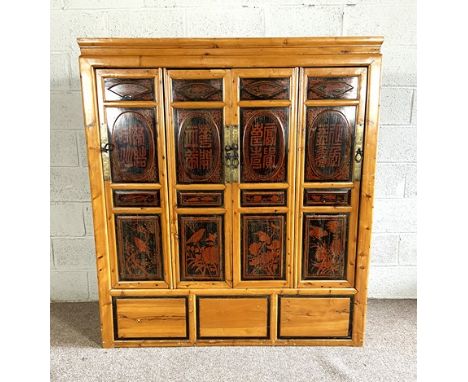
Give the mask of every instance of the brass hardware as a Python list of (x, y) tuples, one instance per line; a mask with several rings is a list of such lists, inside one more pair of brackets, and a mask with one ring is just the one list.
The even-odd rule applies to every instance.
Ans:
[(239, 152), (238, 154), (239, 146), (239, 129), (238, 125), (231, 125), (231, 146), (234, 152), (233, 155), (231, 163), (231, 182), (236, 183), (234, 182), (238, 182), (239, 176)]
[[(109, 181), (111, 177), (110, 161), (109, 150), (108, 148), (111, 146), (108, 142), (108, 138), (107, 123), (100, 123), (100, 131), (101, 145), (100, 149), (101, 153), (103, 170), (103, 175), (104, 181)], [(114, 148), (112, 144), (112, 149)]]
[(224, 172), (225, 182), (226, 184), (231, 182), (231, 153), (230, 151), (232, 150), (231, 143), (231, 132), (230, 125), (225, 125), (224, 128), (224, 133), (225, 151)]
[(356, 125), (355, 140), (354, 144), (355, 150), (353, 172), (353, 180), (357, 181), (361, 179), (361, 171), (363, 155), (363, 144), (364, 126), (363, 122)]
[(357, 163), (360, 163), (362, 159), (362, 152), (361, 148), (358, 148), (356, 151), (356, 153), (354, 158)]
[(113, 150), (114, 149), (114, 145), (109, 143), (107, 143), (101, 147), (101, 152), (105, 152), (107, 153)]

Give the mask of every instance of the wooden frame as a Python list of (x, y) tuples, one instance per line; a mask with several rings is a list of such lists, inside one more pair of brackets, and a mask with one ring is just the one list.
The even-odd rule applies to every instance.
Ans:
[[(78, 39), (81, 51), (80, 62), (84, 118), (88, 153), (88, 162), (92, 199), (102, 341), (103, 347), (225, 345), (302, 345), (361, 346), (364, 340), (372, 217), (379, 106), (381, 62), (380, 48), (383, 41), (382, 37), (338, 37), (329, 38), (171, 39)], [(115, 213), (137, 212), (142, 213), (158, 213), (172, 209), (175, 200), (174, 187), (167, 187), (164, 180), (170, 173), (165, 165), (160, 167), (160, 186), (142, 184), (112, 185), (106, 180), (101, 158), (100, 124), (102, 112), (98, 107), (99, 88), (97, 69), (123, 73), (134, 68), (157, 71), (157, 100), (151, 104), (158, 109), (158, 126), (163, 127), (170, 108), (178, 105), (163, 104), (162, 83), (164, 68), (200, 70), (215, 68), (237, 69), (244, 68), (303, 68), (307, 70), (327, 70), (333, 68), (357, 67), (367, 72), (366, 85), (365, 115), (359, 114), (364, 120), (364, 151), (362, 161), (362, 175), (359, 189), (354, 182), (348, 185), (352, 190), (352, 207), (314, 207), (313, 211), (355, 211), (359, 207), (359, 220), (354, 223), (357, 227), (354, 279), (351, 274), (346, 283), (300, 283), (296, 249), (292, 263), (292, 289), (279, 286), (266, 288), (255, 286), (244, 289), (235, 289), (225, 285), (213, 285), (211, 290), (200, 285), (181, 286), (176, 279), (176, 262), (173, 257), (166, 268), (169, 272), (164, 285), (151, 283), (124, 284), (116, 282), (112, 243), (113, 228), (111, 216)], [(196, 296), (221, 295), (270, 295), (270, 338), (265, 340), (201, 340), (196, 338)], [(112, 299), (119, 296), (144, 296), (148, 297), (173, 296), (188, 296), (189, 339), (185, 341), (177, 340), (116, 340), (114, 336), (113, 305)], [(353, 296), (351, 319), (353, 337), (344, 339), (278, 339), (277, 329), (278, 295), (303, 295), (311, 297), (328, 295), (335, 296)], [(149, 209), (113, 207), (110, 195), (114, 188), (125, 189), (159, 189), (161, 193), (161, 207)], [(174, 250), (173, 243), (177, 230), (174, 220), (163, 218), (168, 240), (163, 244), (167, 253)], [(331, 182), (313, 186), (334, 188), (343, 187), (343, 183)], [(159, 147), (159, 163), (166, 163), (165, 147)], [(334, 100), (335, 105), (353, 104), (353, 100)], [(230, 123), (237, 123), (234, 115), (224, 114)], [(150, 106), (147, 102), (132, 101), (134, 106)], [(205, 187), (207, 189), (231, 188), (229, 185)], [(235, 191), (225, 198), (234, 202)], [(298, 207), (295, 213), (297, 226), (300, 211)], [(116, 105), (127, 106), (123, 101), (111, 102)], [(303, 109), (304, 102), (299, 101), (298, 111)], [(301, 127), (302, 113), (297, 113)], [(301, 187), (295, 191), (296, 200)], [(256, 185), (252, 188), (262, 189), (262, 185)], [(298, 232), (290, 223), (289, 229)], [(326, 106), (326, 101), (315, 102)], [(189, 212), (179, 208), (178, 213)], [(226, 98), (224, 102), (235, 102)], [(162, 113), (164, 105), (167, 113)], [(167, 135), (163, 128), (161, 134)]]

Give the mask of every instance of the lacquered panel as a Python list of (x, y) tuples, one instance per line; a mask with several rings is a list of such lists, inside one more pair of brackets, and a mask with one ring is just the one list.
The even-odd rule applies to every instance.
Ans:
[(324, 99), (358, 99), (358, 76), (353, 77), (309, 77), (307, 84), (307, 98), (311, 100)]
[(266, 190), (241, 190), (241, 206), (249, 207), (260, 206), (287, 206), (287, 191), (285, 190), (274, 191)]
[(219, 109), (202, 110), (188, 109), (176, 109), (175, 114), (175, 137), (177, 156), (177, 182), (186, 184), (197, 183), (224, 183), (222, 153), (223, 155), (223, 112)]
[(353, 105), (348, 107), (325, 108), (315, 107), (307, 108), (306, 121), (305, 168), (305, 181), (350, 181), (352, 177), (353, 161), (352, 150), (353, 150), (355, 131), (355, 117), (356, 109)]
[(200, 192), (182, 191), (178, 191), (177, 193), (178, 207), (222, 207), (223, 203), (223, 197), (224, 195), (222, 191), (220, 192), (216, 191), (210, 192), (206, 191)]
[(279, 182), (286, 181), (287, 175), (288, 113), (288, 108), (241, 108), (241, 182)]
[(224, 238), (223, 215), (213, 215), (209, 216), (203, 215), (183, 215), (179, 217), (179, 243), (180, 265), (180, 277), (181, 281), (189, 281), (193, 280), (204, 281), (217, 281), (224, 280)]
[(346, 206), (350, 204), (350, 197), (351, 191), (348, 189), (305, 189), (304, 192), (304, 205), (306, 206), (329, 205)]
[(304, 216), (302, 277), (304, 280), (313, 279), (328, 279), (332, 280), (345, 278), (345, 274), (347, 251), (348, 215), (344, 214), (305, 214)]
[(123, 215), (117, 215), (115, 218), (119, 275), (119, 280), (124, 281), (163, 280), (163, 262), (161, 240), (161, 230), (160, 217), (156, 215), (139, 215), (135, 216)]
[(120, 78), (104, 78), (104, 97), (105, 101), (155, 101), (154, 82), (154, 78), (126, 78), (128, 79)]
[(110, 155), (112, 182), (125, 182), (154, 183), (158, 182), (156, 134), (155, 128), (156, 124), (154, 109), (140, 108), (114, 108), (110, 107), (106, 109), (108, 128), (108, 134), (110, 146)]
[(285, 279), (285, 238), (286, 214), (275, 214), (273, 215), (241, 215), (241, 229), (242, 245), (241, 256), (242, 280), (280, 280)]
[(114, 207), (160, 207), (160, 197), (159, 190), (114, 190), (113, 193)]
[(189, 79), (172, 79), (172, 85), (173, 101), (223, 101), (223, 79), (217, 79), (195, 80)]
[(240, 78), (240, 100), (288, 100), (290, 97), (289, 91), (290, 87), (290, 78)]

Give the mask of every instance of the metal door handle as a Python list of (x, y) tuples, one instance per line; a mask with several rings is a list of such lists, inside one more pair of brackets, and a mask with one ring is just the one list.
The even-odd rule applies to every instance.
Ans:
[(358, 148), (356, 151), (355, 157), (354, 158), (357, 163), (360, 163), (362, 159), (362, 155), (363, 153), (361, 149), (362, 148)]
[(112, 151), (114, 149), (114, 145), (109, 143), (106, 143), (105, 145), (101, 147), (101, 152), (107, 152), (105, 153)]

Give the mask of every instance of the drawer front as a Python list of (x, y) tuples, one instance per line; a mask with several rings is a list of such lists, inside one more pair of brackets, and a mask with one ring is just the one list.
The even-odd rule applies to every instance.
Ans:
[(269, 338), (269, 296), (245, 297), (240, 296), (220, 297), (207, 297), (197, 297), (197, 337), (200, 339), (231, 339), (240, 338), (265, 339)]
[(323, 189), (319, 190), (307, 189), (304, 192), (304, 206), (334, 205), (339, 206), (350, 206), (350, 195), (351, 191), (348, 189)]
[(279, 296), (279, 327), (278, 338), (349, 338), (351, 335), (350, 319), (352, 306), (350, 297), (313, 297), (291, 296)]
[(156, 339), (188, 339), (188, 322), (187, 313), (188, 301), (186, 297), (172, 297), (170, 298), (117, 298), (114, 302), (114, 311), (116, 325), (115, 329), (118, 339), (143, 339), (147, 338)]

